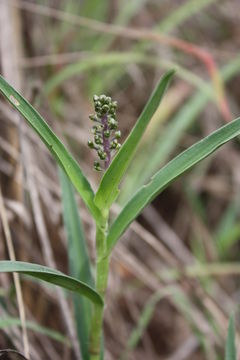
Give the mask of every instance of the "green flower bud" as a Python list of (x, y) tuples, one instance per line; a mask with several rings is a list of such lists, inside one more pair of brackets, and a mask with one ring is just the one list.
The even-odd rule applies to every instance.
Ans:
[(95, 143), (98, 144), (102, 144), (102, 140), (101, 136), (97, 135), (95, 135), (94, 138)]
[(98, 155), (101, 160), (105, 160), (107, 155), (103, 150), (99, 150), (98, 153)]
[(116, 113), (114, 109), (112, 108), (110, 108), (108, 112), (111, 116), (111, 117), (115, 118), (116, 117)]
[(118, 145), (118, 143), (117, 139), (113, 139), (115, 140), (112, 140), (110, 145), (110, 149), (116, 149)]
[(100, 95), (100, 97), (99, 98), (102, 103), (104, 103), (106, 100), (106, 95)]
[(96, 125), (92, 127), (91, 131), (94, 135), (98, 134), (102, 134), (103, 126), (101, 125), (96, 126)]
[(118, 104), (117, 101), (113, 101), (111, 105), (112, 105), (112, 108), (116, 110)]
[(94, 149), (95, 146), (94, 145), (93, 141), (89, 140), (88, 139), (88, 144), (89, 148)]
[(118, 139), (121, 137), (121, 131), (119, 130), (115, 132), (115, 138)]
[(110, 132), (111, 131), (108, 130), (104, 131), (104, 136), (107, 138), (111, 137), (110, 136)]
[(113, 118), (109, 118), (108, 120), (108, 124), (111, 130), (118, 128), (117, 127), (117, 121)]
[[(112, 100), (112, 98), (103, 94), (99, 96), (94, 94), (93, 99), (95, 110), (95, 114), (90, 116), (90, 120), (97, 122), (97, 124), (93, 126), (91, 131), (94, 135), (94, 139), (88, 141), (88, 146), (92, 149), (96, 150), (98, 155), (101, 160), (105, 162), (105, 169), (109, 166), (111, 159), (111, 153), (117, 151), (121, 146), (118, 142), (118, 140), (121, 136), (121, 131), (117, 130), (118, 124), (116, 120), (116, 114), (117, 102)], [(94, 161), (94, 169), (98, 171), (102, 171), (100, 164), (102, 162)]]
[(89, 119), (93, 121), (98, 121), (98, 117), (97, 116), (92, 114), (92, 115), (89, 116)]
[(107, 113), (109, 109), (109, 106), (106, 104), (102, 106), (102, 111), (103, 113)]
[(97, 127), (97, 131), (101, 133), (102, 133), (103, 127), (103, 125), (98, 125)]
[(94, 161), (94, 169), (97, 171), (102, 171), (101, 166), (100, 168), (100, 163), (98, 161)]
[(101, 103), (102, 102), (98, 101), (96, 102), (95, 103), (95, 111), (98, 112), (101, 108)]
[(94, 136), (97, 132), (97, 128), (99, 128), (95, 125), (96, 126), (93, 126), (91, 130), (92, 134), (94, 134)]

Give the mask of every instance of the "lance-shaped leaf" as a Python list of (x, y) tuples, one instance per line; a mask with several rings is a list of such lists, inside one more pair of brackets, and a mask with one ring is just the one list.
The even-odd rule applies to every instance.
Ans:
[(116, 198), (119, 192), (118, 186), (135, 153), (136, 148), (140, 141), (145, 130), (153, 115), (157, 109), (161, 101), (167, 87), (174, 73), (173, 70), (166, 73), (161, 79), (151, 96), (143, 111), (134, 127), (126, 140), (116, 155), (103, 177), (95, 197), (95, 203), (101, 210), (108, 209)]
[(27, 121), (46, 145), (59, 164), (64, 170), (77, 190), (92, 214), (96, 220), (100, 219), (100, 214), (94, 203), (94, 193), (88, 181), (82, 172), (77, 162), (70, 154), (65, 147), (38, 112), (10, 85), (6, 81), (1, 75), (0, 78), (0, 91), (11, 104)]
[(79, 280), (69, 276), (57, 270), (40, 265), (25, 262), (17, 261), (11, 261), (5, 260), (0, 262), (0, 272), (6, 272), (10, 273), (15, 272), (25, 274), (42, 280), (47, 282), (77, 293), (86, 297), (94, 303), (101, 305), (103, 304), (102, 297), (91, 287), (85, 283)]
[[(68, 178), (60, 168), (59, 171), (61, 183), (64, 225), (68, 240), (69, 267), (71, 276), (82, 280), (90, 286), (94, 286), (94, 281), (92, 277), (90, 263), (86, 245), (86, 240), (84, 234), (82, 223), (80, 218), (73, 187)], [(89, 342), (89, 334), (91, 319), (91, 302), (86, 298), (80, 297), (74, 294), (73, 298), (74, 304), (75, 318), (78, 336), (80, 343), (82, 358), (88, 360), (89, 356), (88, 346)]]
[(132, 221), (136, 218), (146, 205), (148, 204), (177, 178), (196, 164), (208, 156), (225, 143), (240, 134), (240, 118), (239, 118), (222, 127), (189, 148), (176, 157), (154, 175), (148, 184), (141, 187), (122, 210), (110, 228), (107, 240), (108, 246), (109, 253), (113, 247), (121, 235)]
[(236, 348), (235, 343), (235, 329), (234, 318), (232, 314), (229, 320), (228, 331), (226, 344), (225, 355), (225, 360), (237, 360)]

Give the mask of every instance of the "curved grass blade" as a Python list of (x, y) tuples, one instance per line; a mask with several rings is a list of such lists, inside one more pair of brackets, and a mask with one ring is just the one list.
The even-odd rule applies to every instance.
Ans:
[[(124, 69), (124, 65), (131, 63), (146, 65), (148, 66), (161, 68), (165, 70), (176, 69), (178, 76), (199, 89), (204, 90), (205, 82), (198, 76), (187, 69), (182, 67), (178, 64), (168, 60), (159, 59), (158, 57), (150, 57), (146, 54), (137, 52), (117, 52), (112, 52), (96, 54), (96, 53), (87, 56), (80, 61), (75, 62), (65, 66), (58, 72), (50, 77), (43, 86), (42, 91), (46, 96), (64, 83), (66, 81), (88, 71), (90, 76), (90, 69), (97, 68), (101, 69), (101, 74), (103, 67), (108, 69), (108, 73), (111, 73), (112, 67), (115, 67)], [(104, 83), (105, 90), (109, 87)], [(41, 94), (38, 99), (41, 103)], [(214, 96), (212, 93), (212, 97), (214, 100)], [(112, 76), (111, 78), (111, 84), (112, 82)], [(104, 92), (103, 90), (98, 92)]]
[(98, 190), (95, 197), (95, 203), (101, 210), (108, 209), (116, 198), (119, 192), (118, 186), (135, 152), (136, 148), (139, 143), (144, 132), (153, 115), (158, 107), (161, 101), (169, 83), (175, 71), (171, 70), (164, 75), (161, 79), (145, 107), (136, 124), (132, 130), (128, 137), (119, 151), (116, 155), (111, 164), (105, 173), (103, 177)]
[(79, 166), (58, 138), (50, 128), (38, 112), (10, 85), (6, 81), (1, 75), (0, 77), (0, 91), (3, 95), (10, 103), (27, 121), (36, 132), (48, 148), (54, 157), (69, 177), (92, 214), (97, 221), (100, 217), (100, 213), (95, 205), (93, 200), (94, 196), (94, 193), (88, 181), (82, 172)]
[(47, 282), (77, 293), (86, 297), (96, 304), (102, 305), (103, 301), (100, 295), (92, 288), (90, 286), (79, 280), (69, 276), (57, 270), (40, 265), (25, 262), (17, 261), (11, 261), (5, 260), (0, 262), (0, 272), (15, 272), (20, 273), (34, 277)]
[(229, 320), (228, 330), (226, 346), (225, 353), (225, 360), (237, 360), (237, 357), (235, 343), (235, 331), (234, 318), (232, 314)]
[(183, 23), (189, 18), (195, 15), (201, 11), (206, 7), (217, 1), (218, 0), (189, 0), (176, 8), (176, 10), (171, 11), (169, 15), (158, 24), (156, 25), (155, 29), (159, 31), (164, 33), (168, 33)]
[(94, 54), (74, 63), (68, 65), (55, 74), (47, 81), (43, 87), (43, 92), (47, 95), (49, 94), (59, 86), (65, 81), (75, 76), (92, 69), (93, 68), (102, 67), (100, 68), (116, 65), (123, 65), (130, 62), (144, 63), (147, 62), (147, 58), (146, 58), (141, 54), (134, 53), (128, 52), (111, 52), (109, 53), (98, 54), (94, 53)]
[(240, 134), (240, 118), (239, 118), (224, 126), (219, 129), (195, 144), (180, 154), (171, 161), (154, 175), (149, 183), (141, 187), (123, 209), (110, 228), (107, 240), (109, 253), (121, 235), (132, 221), (137, 217), (144, 207), (148, 204), (177, 178), (192, 167), (215, 151), (225, 143)]
[[(179, 143), (184, 133), (196, 120), (211, 99), (214, 99), (212, 87), (208, 84), (205, 84), (205, 86), (201, 86), (199, 91), (188, 100), (166, 126), (160, 134), (157, 142), (152, 142), (151, 147), (139, 149), (136, 161), (132, 164), (131, 169), (128, 173), (124, 181), (124, 193), (121, 193), (121, 204), (125, 203), (134, 192), (136, 188), (138, 188), (144, 184), (157, 170), (161, 166), (165, 164)], [(227, 82), (240, 72), (240, 57), (239, 55), (221, 69), (221, 75), (224, 81)], [(177, 75), (180, 75), (179, 69), (177, 69)], [(142, 162), (138, 161), (140, 156)]]
[[(62, 169), (59, 169), (59, 173), (61, 182), (64, 225), (68, 239), (68, 247), (70, 274), (74, 277), (82, 280), (90, 286), (94, 286), (94, 282), (92, 276), (89, 258), (86, 246), (86, 242), (83, 229), (76, 202), (72, 185)], [(88, 349), (89, 345), (89, 334), (91, 319), (91, 304), (88, 299), (76, 295), (78, 294), (73, 294), (73, 299), (75, 316), (77, 331), (83, 360), (89, 360), (89, 353)]]

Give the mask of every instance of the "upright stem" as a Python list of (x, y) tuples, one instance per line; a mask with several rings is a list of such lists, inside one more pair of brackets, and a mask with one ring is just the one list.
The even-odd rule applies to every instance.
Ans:
[[(102, 227), (97, 227), (96, 234), (97, 259), (96, 264), (96, 289), (104, 299), (107, 286), (109, 267), (109, 256), (106, 256), (106, 240), (107, 232), (108, 220), (106, 220)], [(95, 304), (94, 306), (91, 326), (90, 341), (90, 346), (89, 350), (90, 354), (90, 360), (100, 360), (101, 347), (102, 329), (103, 323), (104, 305), (99, 305)]]

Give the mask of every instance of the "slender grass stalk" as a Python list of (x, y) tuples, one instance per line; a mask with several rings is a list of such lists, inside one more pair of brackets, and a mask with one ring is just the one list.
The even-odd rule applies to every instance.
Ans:
[[(107, 244), (108, 220), (108, 216), (101, 228), (97, 228), (96, 235), (97, 256), (96, 267), (96, 290), (102, 297), (104, 300), (107, 287), (109, 268), (109, 256), (106, 256), (107, 248)], [(90, 337), (90, 346), (89, 350), (90, 356), (90, 360), (98, 360), (100, 357), (101, 348), (102, 330), (103, 319), (104, 309), (104, 304), (95, 304), (92, 319), (92, 323)]]
[[(17, 303), (18, 303), (19, 315), (21, 323), (22, 331), (22, 338), (23, 342), (24, 354), (27, 357), (29, 357), (29, 343), (27, 330), (26, 323), (26, 317), (24, 305), (24, 301), (23, 297), (22, 288), (19, 277), (19, 274), (13, 273), (13, 277), (16, 291)], [(16, 259), (15, 250), (14, 248), (11, 234), (6, 211), (3, 199), (1, 187), (0, 188), (0, 218), (2, 222), (3, 225), (3, 229), (9, 254), (10, 259), (13, 261), (17, 260)]]

